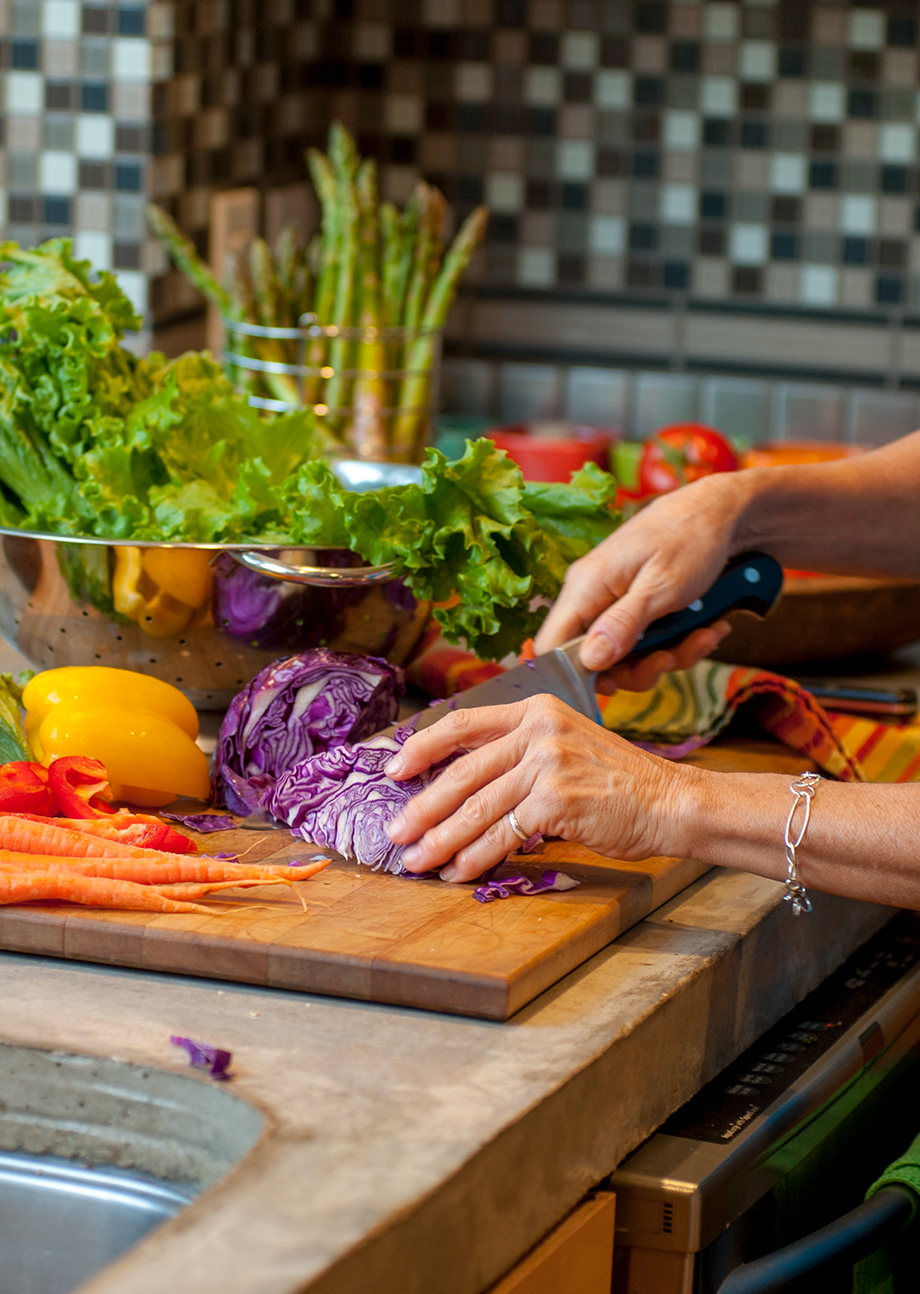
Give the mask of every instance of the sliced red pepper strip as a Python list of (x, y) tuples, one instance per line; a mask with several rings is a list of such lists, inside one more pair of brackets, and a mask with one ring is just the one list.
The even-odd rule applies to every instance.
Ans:
[(177, 854), (194, 852), (196, 848), (191, 839), (163, 822), (139, 828), (131, 834), (130, 843), (137, 846)]
[[(111, 837), (101, 834), (100, 839), (117, 839), (126, 844), (176, 854), (197, 852), (197, 845), (187, 836), (167, 824), (147, 816), (129, 814), (124, 810), (114, 812), (107, 805), (103, 813), (113, 819)], [(75, 819), (42, 815), (14, 810), (4, 810), (0, 803), (0, 814), (7, 812), (24, 819), (52, 826), (66, 826)], [(42, 772), (48, 771), (40, 766)], [(96, 801), (94, 796), (91, 805)]]
[(89, 818), (102, 816), (113, 811), (101, 797), (110, 792), (108, 777), (105, 767), (99, 760), (84, 756), (63, 756), (53, 761), (48, 770), (49, 784), (63, 816)]
[(0, 766), (0, 813), (25, 813), (51, 815), (56, 814), (58, 806), (53, 791), (49, 788), (49, 772), (41, 764), (25, 761), (13, 761)]

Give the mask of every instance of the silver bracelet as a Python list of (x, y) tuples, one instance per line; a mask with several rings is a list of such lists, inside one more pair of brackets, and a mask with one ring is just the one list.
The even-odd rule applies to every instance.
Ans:
[[(811, 801), (815, 796), (818, 784), (823, 780), (818, 774), (808, 771), (800, 775), (788, 788), (796, 798), (787, 818), (784, 836), (785, 851), (787, 866), (784, 901), (792, 903), (792, 911), (795, 916), (812, 911), (812, 905), (804, 885), (798, 880), (796, 851), (804, 839), (809, 822)], [(803, 809), (802, 819), (797, 833), (793, 839), (793, 823), (801, 805)]]

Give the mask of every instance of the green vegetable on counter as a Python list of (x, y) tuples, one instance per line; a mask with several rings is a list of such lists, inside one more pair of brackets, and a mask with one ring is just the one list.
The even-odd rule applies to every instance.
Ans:
[[(371, 563), (393, 562), (417, 598), (445, 604), (434, 612), (449, 639), (463, 638), (481, 655), (501, 657), (535, 632), (545, 612), (530, 602), (557, 596), (566, 567), (612, 531), (619, 519), (612, 509), (617, 482), (590, 464), (564, 485), (525, 483), (517, 466), (489, 440), (467, 441), (464, 454), (453, 460), (429, 448), (420, 483), (359, 493), (345, 491), (325, 460), (332, 450), (309, 410), (267, 416), (254, 409), (207, 354), (191, 352), (171, 361), (156, 353), (139, 359), (119, 343), (125, 329), (139, 323), (110, 273), (93, 276), (88, 262), (74, 260), (69, 239), (55, 239), (28, 253), (10, 242), (0, 246), (0, 258), (10, 264), (0, 277), (0, 518), (5, 525), (55, 534), (107, 538), (122, 545), (145, 540), (349, 547)], [(110, 615), (114, 606), (104, 554), (68, 545), (63, 568), (71, 589)], [(364, 284), (368, 297), (380, 291), (380, 280)], [(362, 397), (370, 403), (376, 392), (370, 384)]]
[[(376, 166), (372, 159), (361, 159), (347, 130), (338, 122), (330, 130), (328, 155), (311, 148), (306, 158), (322, 212), (319, 235), (306, 247), (298, 247), (291, 228), (283, 230), (272, 252), (262, 239), (254, 239), (246, 255), (231, 258), (223, 285), (199, 258), (194, 247), (167, 213), (151, 203), (147, 219), (179, 268), (226, 319), (266, 326), (293, 328), (304, 318), (327, 328), (362, 330), (357, 337), (325, 336), (307, 342), (231, 335), (232, 351), (260, 362), (306, 365), (312, 371), (299, 383), (295, 375), (234, 367), (233, 375), (253, 396), (312, 407), (327, 431), (352, 452), (366, 458), (419, 462), (431, 417), (431, 373), (437, 352), (438, 332), (444, 325), (460, 279), (484, 233), (489, 213), (481, 206), (468, 215), (445, 255), (446, 202), (439, 190), (420, 182), (402, 214), (391, 203), (378, 201)], [(395, 337), (387, 329), (409, 330)]]
[(34, 675), (34, 671), (28, 670), (21, 673), (16, 680), (10, 673), (0, 673), (0, 765), (19, 761), (30, 762), (35, 759), (24, 733), (20, 711), (23, 689)]

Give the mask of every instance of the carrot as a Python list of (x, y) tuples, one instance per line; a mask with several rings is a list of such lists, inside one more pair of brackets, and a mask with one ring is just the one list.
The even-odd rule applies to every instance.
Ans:
[(0, 904), (14, 904), (36, 901), (64, 901), (101, 908), (153, 911), (171, 913), (194, 913), (217, 915), (215, 911), (197, 903), (177, 899), (161, 893), (154, 887), (79, 875), (67, 875), (62, 872), (51, 873), (31, 872), (29, 874), (17, 873), (0, 873)]
[(94, 833), (58, 826), (53, 820), (49, 823), (36, 823), (31, 820), (4, 814), (0, 819), (0, 849), (15, 850), (25, 853), (74, 857), (111, 857), (157, 859), (182, 856), (155, 849), (148, 849), (114, 840), (107, 839)]
[(45, 826), (77, 831), (93, 836), (145, 848), (176, 853), (197, 853), (197, 845), (188, 837), (166, 824), (142, 815), (131, 815), (124, 811), (120, 811), (106, 818), (84, 819), (52, 818), (28, 814), (13, 814), (0, 816), (0, 825), (8, 817)]
[(160, 854), (152, 858), (137, 858), (113, 856), (81, 856), (43, 855), (0, 849), (0, 871), (32, 872), (69, 872), (73, 874), (145, 884), (246, 882), (252, 883), (291, 882), (306, 880), (328, 866), (327, 859), (301, 867), (277, 867), (242, 864), (207, 858), (190, 859), (182, 856)]
[(235, 888), (247, 889), (264, 885), (281, 884), (287, 883), (280, 879), (274, 880), (233, 880), (222, 882), (200, 883), (175, 883), (159, 884), (155, 887), (157, 892), (177, 899), (186, 898), (192, 899), (204, 896), (209, 893)]

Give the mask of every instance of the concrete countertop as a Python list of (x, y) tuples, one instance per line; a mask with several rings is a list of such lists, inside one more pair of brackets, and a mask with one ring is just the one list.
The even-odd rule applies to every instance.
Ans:
[[(812, 916), (795, 920), (776, 882), (715, 869), (503, 1024), (211, 981), (0, 953), (0, 1042), (92, 1055), (189, 1074), (169, 1034), (186, 1034), (229, 1049), (234, 1055), (232, 1092), (263, 1112), (267, 1130), (252, 1152), (197, 1202), (84, 1287), (86, 1294), (197, 1294), (203, 1286), (234, 1294), (482, 1294), (669, 1115), (822, 980), (891, 916), (891, 909), (815, 894)], [(848, 675), (854, 682), (920, 686), (920, 650), (914, 648), (883, 666)], [(23, 668), (16, 654), (0, 645), (0, 668)]]
[(891, 910), (816, 894), (812, 916), (795, 920), (776, 882), (718, 869), (711, 872), (503, 1024), (258, 988), (0, 953), (0, 1041), (104, 1057), (186, 1073), (183, 1055), (169, 1044), (170, 1033), (187, 1034), (233, 1051), (234, 1094), (255, 1104), (267, 1118), (262, 1141), (220, 1184), (83, 1288), (91, 1294), (197, 1294), (205, 1286), (229, 1294), (479, 1294), (504, 1273), (667, 1116), (788, 1010), (889, 918)]

